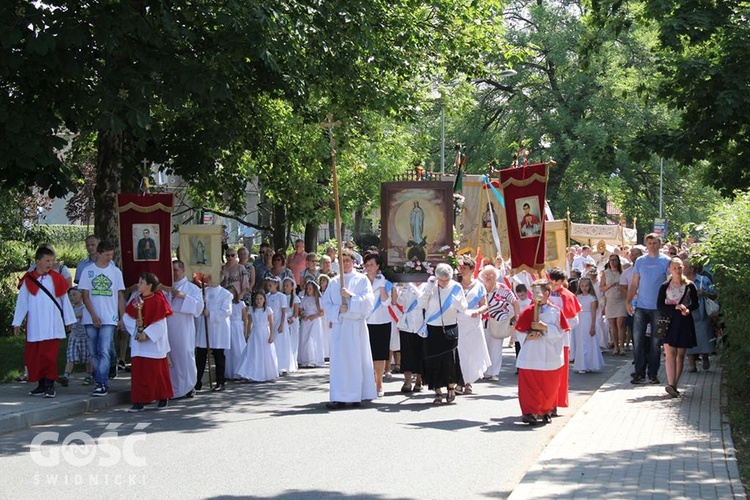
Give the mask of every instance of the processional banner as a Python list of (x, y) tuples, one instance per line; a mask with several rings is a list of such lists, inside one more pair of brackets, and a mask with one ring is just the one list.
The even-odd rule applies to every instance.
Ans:
[(190, 279), (194, 274), (211, 275), (211, 284), (219, 284), (221, 280), (222, 254), (222, 225), (179, 225), (179, 257), (185, 265), (185, 274)]
[(505, 209), (511, 260), (511, 266), (515, 272), (525, 270), (533, 272), (544, 268), (546, 244), (544, 210), (548, 177), (548, 164), (542, 163), (518, 168), (505, 169), (500, 171), (500, 182), (505, 200)]
[(174, 202), (173, 194), (118, 194), (117, 199), (117, 209), (120, 238), (120, 253), (122, 260), (122, 269), (125, 285), (130, 286), (137, 283), (139, 275), (144, 272), (154, 273), (165, 286), (172, 286), (171, 243), (172, 217)]

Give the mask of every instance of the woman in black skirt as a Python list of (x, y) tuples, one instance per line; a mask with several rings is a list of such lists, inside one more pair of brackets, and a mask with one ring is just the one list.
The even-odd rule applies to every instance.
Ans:
[(392, 319), (388, 310), (391, 300), (392, 283), (385, 279), (381, 273), (381, 259), (377, 253), (371, 252), (364, 255), (364, 263), (365, 273), (371, 283), (375, 298), (375, 302), (373, 310), (366, 320), (368, 329), (378, 397), (382, 397), (384, 393), (383, 388), (383, 378), (385, 370), (385, 366), (390, 354), (389, 350), (392, 325)]
[(423, 377), (431, 390), (435, 391), (434, 404), (442, 404), (442, 388), (447, 387), (446, 403), (452, 403), (455, 399), (455, 385), (459, 380), (459, 372), (460, 368), (457, 348), (458, 338), (457, 313), (467, 310), (467, 302), (461, 285), (452, 280), (453, 270), (448, 264), (441, 263), (436, 266), (435, 275), (429, 279), (418, 304), (425, 310), (425, 319), (428, 336), (425, 340), (425, 357)]
[(665, 361), (665, 369), (668, 381), (665, 391), (673, 398), (678, 396), (677, 384), (683, 370), (686, 349), (697, 346), (694, 324), (691, 311), (697, 309), (699, 305), (697, 290), (694, 284), (683, 275), (683, 265), (682, 260), (676, 257), (671, 260), (669, 267), (670, 278), (660, 286), (657, 304), (662, 316), (670, 318), (670, 323), (664, 337)]
[[(398, 322), (401, 352), (401, 370), (404, 375), (404, 383), (401, 389), (401, 393), (421, 392), (422, 384), (424, 341), (424, 311), (419, 305), (419, 298), (422, 290), (413, 283), (406, 283), (398, 286), (398, 292), (396, 300), (398, 307), (403, 311)], [(412, 387), (412, 375), (416, 376), (416, 383)]]

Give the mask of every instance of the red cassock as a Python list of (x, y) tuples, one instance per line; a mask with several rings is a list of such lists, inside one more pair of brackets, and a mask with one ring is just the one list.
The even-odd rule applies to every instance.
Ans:
[[(135, 404), (146, 404), (156, 400), (170, 399), (174, 396), (171, 381), (168, 361), (166, 355), (169, 350), (167, 336), (166, 318), (172, 315), (171, 307), (161, 292), (157, 292), (149, 296), (143, 298), (142, 314), (144, 330), (150, 339), (138, 343), (135, 339), (131, 342), (132, 358), (131, 395), (131, 402)], [(126, 308), (126, 315), (137, 319), (137, 309), (135, 305), (135, 301), (131, 301)]]

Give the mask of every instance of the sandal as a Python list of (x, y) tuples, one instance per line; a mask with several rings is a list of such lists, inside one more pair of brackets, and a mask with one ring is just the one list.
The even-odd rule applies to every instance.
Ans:
[(448, 388), (448, 393), (446, 397), (446, 403), (450, 404), (454, 402), (456, 396), (456, 392), (455, 389)]
[(443, 403), (442, 398), (442, 394), (436, 394), (434, 398), (433, 403), (435, 405), (440, 405)]
[(415, 384), (413, 388), (413, 392), (421, 392), (422, 390), (422, 384)]
[(401, 392), (404, 393), (410, 393), (412, 392), (412, 388), (411, 384), (404, 384), (401, 389)]
[(469, 395), (473, 394), (473, 391), (471, 386), (467, 384), (464, 388), (463, 394), (465, 395)]
[(460, 386), (456, 385), (453, 390), (455, 394), (459, 395), (463, 395), (464, 393), (464, 388)]

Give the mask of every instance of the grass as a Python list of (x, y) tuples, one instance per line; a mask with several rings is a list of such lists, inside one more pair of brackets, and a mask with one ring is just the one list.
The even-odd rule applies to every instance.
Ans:
[(730, 392), (728, 400), (729, 410), (729, 416), (732, 439), (734, 443), (742, 484), (746, 491), (750, 491), (750, 401)]
[[(5, 383), (14, 382), (16, 377), (23, 373), (24, 361), (25, 338), (21, 335), (17, 336), (4, 336), (0, 337), (0, 383)], [(58, 355), (58, 370), (60, 376), (65, 368), (66, 360), (66, 356), (67, 340), (61, 340)], [(76, 364), (74, 368), (74, 372), (85, 372), (84, 365), (80, 364)]]

